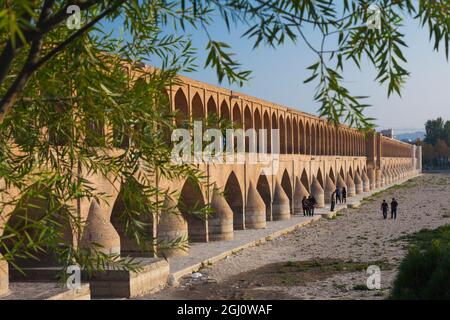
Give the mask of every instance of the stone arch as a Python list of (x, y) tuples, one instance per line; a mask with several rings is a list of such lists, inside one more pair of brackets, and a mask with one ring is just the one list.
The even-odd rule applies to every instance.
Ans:
[(313, 155), (317, 155), (317, 134), (316, 125), (313, 123), (311, 126), (311, 154)]
[(290, 117), (289, 116), (286, 118), (286, 122), (287, 140), (286, 153), (291, 154), (293, 153), (293, 143), (292, 130), (292, 126)]
[(212, 125), (216, 126), (216, 122), (218, 121), (218, 115), (217, 106), (215, 101), (213, 97), (212, 96), (208, 99), (207, 106), (207, 120), (213, 123), (208, 123), (209, 126)]
[(191, 242), (208, 242), (207, 222), (204, 216), (205, 199), (198, 183), (189, 177), (182, 187), (178, 203), (178, 208), (185, 218), (188, 225), (188, 237)]
[[(245, 130), (253, 128), (253, 120), (252, 115), (250, 109), (248, 105), (246, 105), (244, 111), (244, 124)], [(245, 151), (249, 153), (250, 137), (246, 136), (245, 136)], [(256, 141), (256, 139), (258, 137), (254, 137)]]
[[(146, 212), (146, 197), (143, 195), (136, 199), (136, 193), (132, 198), (130, 194), (131, 190), (136, 190), (133, 186), (138, 184), (137, 180), (132, 177), (122, 183), (120, 191), (112, 207), (111, 222), (120, 237), (120, 254), (126, 256), (153, 256), (152, 239), (154, 238), (153, 229), (154, 218), (152, 212)], [(139, 222), (145, 224), (145, 233), (144, 233), (146, 240), (143, 244), (139, 244), (130, 232), (126, 230), (126, 215), (130, 214), (135, 215), (133, 212), (139, 212), (140, 217), (134, 217), (135, 219), (139, 218)]]
[(279, 120), (280, 139), (280, 153), (282, 154), (286, 154), (286, 128), (284, 119), (282, 115), (280, 115)]
[(270, 188), (269, 181), (266, 175), (262, 174), (261, 174), (258, 179), (257, 184), (257, 190), (262, 198), (265, 204), (266, 208), (266, 220), (271, 222), (272, 218), (271, 207), (272, 199), (272, 195)]
[(204, 118), (204, 109), (202, 99), (201, 99), (199, 94), (197, 93), (196, 93), (193, 98), (192, 101), (192, 116), (193, 120), (203, 120)]
[(189, 119), (189, 108), (187, 99), (182, 89), (178, 89), (178, 90), (175, 95), (175, 106), (174, 104), (176, 115), (176, 121), (177, 125), (181, 125), (181, 124), (185, 125), (189, 124), (187, 122)]
[(305, 169), (304, 168), (300, 177), (300, 180), (301, 182), (307, 190), (309, 193), (310, 191), (310, 184), (308, 176)]
[(311, 150), (312, 152), (311, 140), (312, 142), (311, 132), (309, 124), (309, 122), (307, 122), (306, 125), (306, 143), (306, 153), (307, 155), (311, 155), (312, 154)]
[(343, 167), (341, 167), (340, 170), (339, 174), (340, 174), (344, 181), (346, 180), (346, 176), (344, 172)]
[(325, 187), (324, 180), (321, 169), (319, 167), (317, 174), (317, 179), (322, 188), (324, 188)]
[(231, 121), (230, 111), (228, 105), (225, 100), (221, 103), (220, 111), (220, 115), (221, 119), (222, 119), (226, 120)]
[(262, 128), (262, 122), (261, 115), (259, 109), (255, 109), (254, 114), (254, 125), (256, 137), (256, 147), (257, 145), (256, 151), (259, 152), (261, 151), (260, 140), (260, 131)]
[[(15, 207), (11, 212), (2, 213), (2, 220), (5, 224), (0, 225), (0, 235), (3, 237), (0, 249), (0, 258), (2, 258), (12, 251), (15, 246), (25, 247), (32, 242), (37, 240), (41, 236), (42, 228), (36, 228), (35, 222), (41, 220), (40, 224), (49, 220), (44, 216), (51, 213), (51, 208), (56, 208), (62, 205), (57, 199), (51, 201), (52, 195), (51, 190), (47, 187), (37, 184), (28, 187), (31, 192), (22, 195)], [(41, 251), (32, 252), (35, 258), (23, 255), (17, 255), (21, 249), (13, 256), (13, 260), (8, 263), (4, 260), (0, 260), (0, 268), (9, 264), (14, 268), (9, 270), (9, 278), (15, 281), (16, 275), (21, 278), (25, 277), (33, 281), (32, 276), (27, 273), (27, 268), (52, 267), (58, 267), (58, 260), (51, 248), (44, 247), (45, 252)], [(61, 214), (53, 211), (51, 221), (58, 221), (60, 224), (53, 227), (58, 230), (60, 243), (68, 247), (73, 246), (74, 242), (74, 235), (71, 225), (71, 221), (67, 214)], [(3, 275), (8, 283), (8, 270), (0, 269), (0, 275), (1, 289), (3, 289)], [(17, 268), (17, 267), (26, 273), (24, 276)], [(18, 236), (23, 242), (18, 244)], [(48, 232), (46, 234), (42, 236), (48, 236)]]
[(235, 103), (233, 107), (233, 121), (234, 125), (238, 128), (242, 128), (243, 126), (242, 116), (241, 113), (241, 109), (238, 103)]
[(305, 131), (304, 125), (302, 120), (299, 121), (300, 140), (300, 154), (307, 154), (307, 147)]
[(267, 153), (271, 153), (272, 140), (271, 137), (271, 130), (270, 119), (269, 115), (267, 111), (264, 112), (263, 123), (264, 129), (266, 129), (266, 137), (267, 149)]
[(287, 169), (285, 169), (282, 176), (281, 185), (284, 191), (288, 197), (289, 199), (289, 205), (291, 214), (292, 214), (293, 206), (292, 208), (293, 193), (293, 189), (291, 180), (288, 172)]
[(293, 135), (294, 151), (293, 149), (294, 154), (299, 154), (300, 152), (299, 146), (300, 148), (299, 141), (299, 136), (298, 123), (297, 119), (293, 119)]
[(349, 170), (348, 172), (351, 178), (354, 179), (354, 173), (352, 168), (350, 165)]
[[(278, 124), (277, 117), (275, 112), (273, 112), (272, 117), (272, 128), (273, 130), (278, 129)], [(275, 143), (277, 143), (279, 148), (280, 148), (280, 141), (275, 141), (273, 140), (276, 138), (274, 134), (273, 136), (271, 133), (272, 145), (272, 149), (275, 145)], [(273, 151), (271, 152), (276, 152), (277, 150), (271, 150)], [(281, 133), (280, 135), (279, 133), (279, 140), (280, 140)], [(280, 151), (279, 149), (278, 152)]]
[(225, 185), (224, 192), (224, 196), (229, 205), (233, 212), (233, 226), (235, 230), (240, 230), (244, 229), (245, 224), (244, 207), (244, 202), (242, 189), (235, 173), (232, 171), (229, 176)]
[(337, 181), (337, 179), (336, 178), (332, 167), (330, 167), (329, 174), (330, 179), (332, 180), (335, 185)]

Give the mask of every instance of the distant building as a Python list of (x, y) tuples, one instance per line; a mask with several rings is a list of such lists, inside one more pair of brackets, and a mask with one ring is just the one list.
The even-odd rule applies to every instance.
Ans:
[(394, 138), (394, 133), (393, 129), (384, 129), (386, 130), (381, 130), (380, 133), (384, 136), (390, 138)]

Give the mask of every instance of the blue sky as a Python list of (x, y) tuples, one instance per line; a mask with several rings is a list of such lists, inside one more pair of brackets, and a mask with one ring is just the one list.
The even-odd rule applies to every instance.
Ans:
[[(444, 52), (434, 52), (432, 44), (428, 41), (428, 31), (419, 27), (417, 21), (408, 18), (402, 31), (406, 36), (406, 42), (410, 47), (403, 50), (408, 62), (405, 68), (412, 73), (402, 91), (402, 98), (394, 95), (388, 99), (386, 87), (378, 85), (374, 80), (376, 74), (373, 68), (365, 64), (361, 71), (351, 65), (347, 66), (344, 73), (346, 85), (354, 95), (369, 95), (367, 102), (373, 106), (366, 110), (366, 114), (377, 119), (375, 122), (380, 128), (394, 128), (397, 133), (423, 130), (425, 121), (439, 116), (450, 120), (450, 63), (446, 61)], [(241, 37), (245, 29), (241, 27), (227, 31), (223, 23), (214, 23), (207, 29), (214, 40), (226, 42), (232, 46), (232, 50), (245, 69), (252, 70), (252, 79), (242, 87), (230, 86), (225, 80), (221, 86), (310, 113), (316, 114), (319, 106), (313, 99), (315, 83), (303, 84), (303, 80), (309, 77), (309, 73), (305, 68), (316, 61), (316, 57), (300, 39), (297, 44), (289, 43), (277, 48), (261, 47), (253, 50), (253, 41)], [(206, 33), (190, 29), (189, 33), (193, 40), (193, 44), (198, 50), (198, 71), (184, 74), (199, 81), (219, 85), (214, 70), (203, 68), (206, 57), (205, 47), (207, 43)], [(116, 25), (107, 25), (106, 29), (112, 27), (117, 31), (121, 28), (119, 23)], [(314, 39), (314, 32), (306, 32), (313, 42), (320, 39)], [(157, 67), (159, 62), (154, 63)]]
[[(387, 89), (378, 85), (374, 80), (376, 72), (369, 65), (364, 66), (362, 71), (350, 66), (345, 70), (345, 79), (347, 85), (355, 95), (370, 95), (368, 102), (374, 106), (367, 110), (367, 115), (377, 118), (376, 123), (381, 128), (394, 128), (398, 133), (406, 131), (423, 130), (424, 124), (427, 119), (434, 118), (441, 116), (445, 119), (450, 119), (450, 64), (446, 61), (444, 52), (434, 52), (432, 44), (428, 41), (428, 32), (418, 26), (417, 21), (407, 20), (403, 31), (409, 48), (405, 48), (405, 56), (408, 60), (407, 69), (411, 72), (411, 76), (403, 89), (401, 98), (395, 95), (387, 99)], [(318, 108), (318, 104), (313, 99), (315, 83), (303, 84), (303, 80), (307, 78), (309, 74), (305, 68), (315, 62), (313, 53), (300, 41), (296, 44), (288, 43), (276, 49), (264, 47), (253, 50), (253, 43), (246, 39), (241, 38), (244, 29), (233, 29), (229, 34), (223, 24), (216, 23), (208, 29), (214, 39), (226, 42), (230, 45), (245, 69), (253, 70), (252, 79), (241, 88), (229, 85), (225, 81), (221, 86), (315, 114)], [(197, 72), (185, 74), (194, 79), (214, 84), (218, 84), (214, 70), (200, 68)], [(206, 56), (204, 49), (207, 39), (203, 32), (191, 32), (195, 45), (199, 50), (199, 65), (203, 66)]]

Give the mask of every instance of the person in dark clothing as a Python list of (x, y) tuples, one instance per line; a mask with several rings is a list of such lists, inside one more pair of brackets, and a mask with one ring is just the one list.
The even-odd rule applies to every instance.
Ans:
[(387, 200), (383, 200), (381, 207), (383, 215), (384, 220), (385, 219), (387, 218), (388, 210), (389, 205), (388, 204), (386, 201)]
[(342, 190), (342, 201), (340, 202), (345, 203), (346, 203), (347, 193), (347, 191), (345, 187), (343, 187)]
[(338, 186), (337, 188), (336, 186), (335, 195), (336, 199), (336, 203), (341, 203), (341, 191)]
[(334, 191), (331, 195), (331, 209), (330, 209), (332, 213), (334, 211), (336, 202), (336, 191)]
[(302, 207), (304, 216), (308, 215), (309, 205), (308, 200), (306, 196), (304, 196), (302, 200)]
[(309, 199), (310, 215), (313, 216), (314, 216), (314, 212), (315, 206), (317, 203), (316, 199), (315, 199), (311, 194), (309, 198), (308, 201)]
[(396, 219), (397, 213), (398, 202), (394, 199), (396, 198), (392, 198), (391, 207), (391, 219)]

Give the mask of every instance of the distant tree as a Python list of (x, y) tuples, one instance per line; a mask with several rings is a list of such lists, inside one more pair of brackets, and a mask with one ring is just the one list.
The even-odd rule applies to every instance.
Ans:
[(434, 149), (433, 145), (425, 142), (422, 145), (422, 154), (423, 160), (425, 165), (432, 165), (434, 160), (436, 157), (436, 153)]
[(444, 123), (443, 119), (440, 117), (435, 120), (428, 120), (425, 125), (426, 132), (425, 141), (426, 142), (435, 145), (438, 139), (441, 139), (446, 140), (444, 136)]
[(450, 146), (450, 120), (447, 120), (444, 126), (444, 141), (446, 141), (447, 145)]
[(434, 147), (437, 158), (439, 165), (446, 165), (448, 161), (448, 158), (450, 154), (450, 149), (444, 140), (440, 139), (438, 139), (435, 146)]

